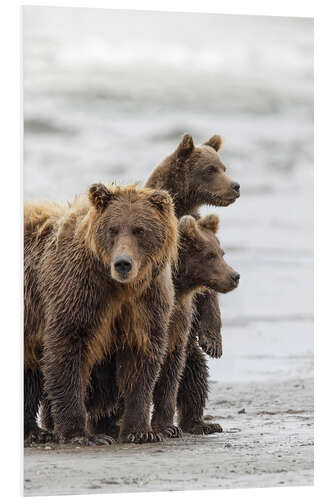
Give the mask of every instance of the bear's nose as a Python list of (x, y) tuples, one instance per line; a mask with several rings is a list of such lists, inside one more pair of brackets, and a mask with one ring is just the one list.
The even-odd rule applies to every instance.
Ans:
[(117, 256), (114, 262), (114, 266), (117, 272), (120, 274), (125, 275), (123, 274), (128, 274), (132, 268), (132, 260), (130, 256), (126, 255)]
[(239, 192), (240, 188), (240, 184), (236, 182), (232, 182), (231, 185), (231, 187), (234, 191)]
[(240, 278), (240, 274), (238, 273), (234, 273), (232, 277), (233, 282), (234, 280), (235, 285), (238, 285)]

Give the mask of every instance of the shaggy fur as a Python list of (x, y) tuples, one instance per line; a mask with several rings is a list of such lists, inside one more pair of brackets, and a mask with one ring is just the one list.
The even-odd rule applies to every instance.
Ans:
[(169, 192), (174, 201), (176, 214), (178, 218), (189, 214), (194, 215), (201, 205), (227, 206), (234, 202), (239, 196), (239, 186), (226, 175), (226, 168), (217, 153), (223, 143), (220, 136), (216, 135), (200, 146), (195, 146), (190, 135), (186, 134), (174, 152), (168, 156), (156, 167), (146, 183), (147, 188), (163, 189)]
[[(175, 301), (168, 329), (168, 344), (165, 358), (155, 386), (153, 399), (154, 405), (152, 420), (152, 428), (156, 433), (169, 437), (179, 437), (183, 428), (186, 432), (198, 433), (220, 432), (220, 426), (216, 424), (205, 424), (202, 419), (208, 392), (208, 374), (203, 354), (191, 330), (193, 307), (193, 296), (208, 289), (225, 294), (237, 287), (239, 275), (223, 260), (223, 251), (215, 234), (217, 230), (218, 217), (211, 215), (197, 221), (191, 216), (184, 216), (179, 223), (180, 244), (178, 266), (173, 267), (173, 281), (175, 289)], [(95, 367), (92, 376), (92, 390), (86, 403), (91, 417), (91, 425), (94, 430), (117, 436), (119, 431), (118, 421), (122, 414), (121, 398), (119, 393), (111, 391), (113, 377), (120, 381), (117, 371), (119, 356), (110, 358), (101, 365)], [(180, 428), (173, 424), (176, 405), (178, 408)], [(209, 266), (203, 266), (202, 262), (208, 262)]]
[[(155, 169), (147, 181), (146, 186), (167, 190), (174, 198), (176, 214), (178, 218), (189, 213), (199, 219), (198, 209), (204, 204), (219, 206), (227, 206), (235, 201), (240, 196), (239, 185), (231, 180), (226, 174), (226, 167), (221, 161), (217, 151), (222, 147), (222, 138), (218, 135), (213, 136), (201, 146), (195, 146), (192, 138), (189, 134), (185, 134), (182, 140), (174, 152), (163, 160)], [(196, 297), (197, 319), (195, 325), (201, 347), (209, 356), (218, 358), (222, 356), (221, 319), (218, 300), (215, 292), (207, 292)]]
[[(221, 136), (216, 135), (200, 146), (194, 146), (192, 137), (186, 134), (174, 152), (166, 158), (156, 168), (146, 183), (146, 187), (165, 189), (170, 193), (174, 201), (178, 218), (188, 214), (193, 214), (196, 218), (200, 217), (197, 210), (203, 204), (210, 204), (218, 206), (226, 206), (236, 200), (239, 196), (239, 187), (225, 174), (226, 168), (221, 161), (217, 153), (222, 144)], [(222, 353), (221, 320), (217, 294), (212, 290), (208, 290), (194, 296), (194, 307), (196, 311), (190, 336), (192, 344), (189, 348), (189, 353), (181, 383), (180, 393), (187, 408), (186, 428), (189, 432), (192, 426), (188, 416), (193, 415), (192, 427), (193, 433), (204, 433), (215, 432), (222, 429), (216, 424), (206, 424), (202, 419), (203, 412), (208, 392), (208, 371), (205, 358), (199, 347), (196, 337), (198, 336), (201, 347), (212, 357), (220, 357)], [(106, 416), (112, 414), (110, 399), (105, 411), (105, 400), (111, 394), (99, 390), (100, 398), (92, 393), (87, 404), (90, 409), (91, 423), (92, 427), (101, 430), (116, 432), (114, 417), (110, 416), (110, 422)], [(102, 380), (107, 369), (105, 363), (95, 367), (92, 375), (93, 385), (102, 386), (95, 379), (101, 377)], [(216, 220), (211, 217), (210, 222), (212, 231), (216, 231)], [(201, 418), (201, 430), (199, 423), (199, 414)], [(181, 409), (181, 402), (179, 398), (179, 406)]]
[[(217, 153), (222, 145), (222, 138), (218, 135), (213, 136), (201, 146), (195, 146), (191, 135), (185, 134), (175, 151), (164, 159), (155, 169), (147, 181), (146, 186), (158, 188), (167, 190), (174, 199), (177, 218), (190, 213), (199, 220), (200, 216), (198, 210), (201, 205), (227, 206), (235, 201), (240, 195), (239, 185), (231, 180), (226, 174), (226, 168)], [(222, 356), (221, 316), (217, 294), (210, 290), (194, 296), (194, 307), (196, 311), (190, 336), (193, 341), (193, 347), (189, 346), (189, 352), (194, 354), (188, 357), (182, 380), (180, 393), (186, 400), (189, 408), (188, 415), (202, 415), (204, 408), (203, 402), (206, 400), (208, 391), (208, 370), (205, 358), (199, 348), (196, 337), (198, 337), (201, 348), (211, 357), (218, 358)], [(197, 417), (193, 421), (193, 432), (198, 433), (215, 432), (221, 428), (215, 424), (207, 424), (202, 419), (200, 428)], [(186, 429), (190, 429), (188, 418)]]
[[(171, 264), (177, 260), (177, 220), (174, 214), (172, 201), (168, 193), (150, 189), (139, 189), (134, 186), (124, 188), (95, 185), (89, 189), (89, 196), (78, 197), (69, 207), (44, 203), (26, 203), (25, 211), (25, 437), (36, 431), (36, 416), (42, 393), (46, 409), (51, 411), (47, 422), (53, 425), (55, 437), (61, 440), (79, 438), (84, 443), (96, 440), (88, 428), (85, 400), (88, 394), (90, 373), (95, 365), (101, 363), (106, 356), (117, 352), (118, 369), (120, 374), (119, 394), (124, 398), (124, 411), (121, 434), (123, 440), (139, 442), (159, 439), (150, 427), (149, 412), (153, 389), (165, 351), (167, 340), (167, 326), (173, 303), (173, 288), (171, 276)], [(117, 262), (125, 256), (131, 263), (131, 269), (120, 268)]]
[[(168, 346), (167, 355), (162, 367), (154, 392), (154, 410), (152, 418), (152, 426), (154, 430), (170, 437), (178, 437), (180, 433), (178, 428), (173, 425), (179, 385), (181, 389), (178, 399), (179, 421), (180, 428), (188, 432), (198, 431), (202, 420), (202, 412), (205, 405), (208, 392), (206, 368), (204, 364), (199, 371), (191, 376), (187, 373), (198, 367), (198, 361), (195, 357), (195, 351), (199, 348), (195, 338), (191, 338), (188, 346), (192, 315), (192, 305), (194, 294), (207, 289), (222, 293), (226, 293), (234, 289), (238, 284), (239, 275), (224, 261), (223, 252), (215, 235), (219, 219), (215, 216), (208, 216), (197, 222), (190, 216), (184, 216), (180, 221), (179, 229), (180, 237), (180, 246), (178, 268), (174, 270), (173, 281), (175, 288), (175, 305), (172, 313), (168, 330)], [(181, 383), (185, 364), (186, 365), (184, 383)], [(193, 413), (193, 407), (199, 409)], [(210, 265), (204, 266), (205, 261)], [(199, 427), (194, 428), (194, 424)]]

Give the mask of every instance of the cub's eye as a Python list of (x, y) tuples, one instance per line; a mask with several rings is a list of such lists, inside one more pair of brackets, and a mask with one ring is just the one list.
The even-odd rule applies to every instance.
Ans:
[(217, 258), (217, 254), (213, 252), (209, 252), (206, 257), (207, 260), (213, 260)]
[(135, 235), (137, 236), (139, 235), (143, 235), (145, 231), (144, 228), (140, 227), (135, 227), (137, 228), (133, 228), (132, 232), (134, 236)]
[(209, 166), (205, 169), (205, 174), (210, 175), (212, 175), (217, 172), (218, 168), (213, 165)]
[(109, 234), (112, 236), (110, 237), (115, 237), (118, 233), (118, 229), (110, 227), (109, 230)]

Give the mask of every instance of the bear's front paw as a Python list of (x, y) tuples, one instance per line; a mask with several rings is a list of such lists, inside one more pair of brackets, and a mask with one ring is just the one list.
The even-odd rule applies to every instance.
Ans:
[(114, 439), (110, 436), (106, 435), (99, 435), (89, 434), (85, 435), (72, 437), (59, 436), (58, 441), (61, 444), (71, 444), (81, 446), (93, 446), (98, 445), (96, 446), (110, 445), (114, 443)]
[(204, 435), (206, 435), (216, 433), (222, 433), (223, 431), (222, 427), (218, 424), (214, 423), (207, 423), (203, 421), (198, 421), (200, 422), (195, 422), (186, 424), (182, 426), (184, 432), (187, 432), (191, 434)]
[(162, 441), (162, 437), (161, 433), (153, 431), (136, 431), (138, 432), (122, 433), (121, 437), (121, 441), (124, 442), (139, 444), (148, 443), (158, 442)]
[(181, 438), (182, 436), (182, 429), (179, 427), (172, 424), (167, 424), (163, 425), (153, 426), (154, 430), (159, 433), (168, 438)]
[(173, 425), (169, 425), (171, 426), (165, 427), (162, 431), (163, 435), (164, 435), (169, 438), (181, 438), (182, 436), (182, 431), (180, 427)]
[(221, 357), (223, 353), (223, 349), (221, 339), (211, 338), (210, 337), (209, 333), (206, 334), (201, 334), (199, 340), (199, 344), (200, 346), (207, 355), (213, 358), (219, 358)]
[(112, 438), (117, 439), (119, 436), (120, 430), (120, 426), (118, 425), (113, 424), (104, 422), (101, 423), (97, 421), (98, 422), (91, 422), (89, 427), (90, 427), (91, 432), (94, 434), (105, 434), (112, 437)]
[(24, 442), (24, 446), (27, 446), (35, 444), (44, 444), (57, 441), (56, 440), (55, 435), (52, 433), (41, 429), (37, 429), (33, 431), (25, 438)]

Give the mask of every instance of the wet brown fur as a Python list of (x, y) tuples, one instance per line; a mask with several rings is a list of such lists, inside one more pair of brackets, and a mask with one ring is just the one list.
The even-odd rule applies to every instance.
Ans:
[[(201, 205), (227, 206), (239, 197), (239, 192), (232, 190), (232, 181), (226, 174), (226, 170), (217, 153), (222, 145), (222, 138), (218, 135), (213, 136), (201, 146), (195, 146), (191, 135), (185, 134), (175, 151), (164, 159), (155, 169), (147, 181), (146, 186), (164, 188), (174, 197), (176, 214), (178, 218), (189, 213), (198, 219), (201, 217), (198, 211)], [(222, 323), (218, 298), (216, 292), (208, 290), (194, 297), (193, 306), (196, 312), (192, 324), (186, 364), (181, 383), (178, 400), (179, 409), (183, 406), (183, 417), (181, 424), (188, 432), (203, 433), (215, 432), (221, 428), (216, 424), (208, 424), (203, 421), (203, 411), (208, 395), (208, 369), (205, 357), (198, 345), (211, 357), (218, 358), (222, 356), (222, 338), (221, 331)]]
[[(235, 273), (231, 267), (226, 264), (223, 258), (223, 251), (215, 234), (218, 228), (218, 218), (213, 214), (197, 221), (191, 216), (183, 217), (179, 224), (180, 237), (178, 266), (173, 267), (173, 281), (175, 289), (175, 300), (168, 328), (168, 343), (164, 361), (154, 391), (154, 409), (152, 419), (152, 426), (155, 431), (169, 437), (179, 437), (180, 429), (173, 424), (179, 386), (183, 397), (178, 397), (179, 424), (187, 431), (200, 432), (219, 431), (217, 424), (211, 424), (207, 427), (202, 421), (202, 412), (207, 398), (208, 388), (205, 384), (208, 376), (205, 365), (201, 366), (198, 374), (193, 379), (192, 374), (200, 361), (192, 354), (196, 349), (196, 339), (190, 337), (193, 309), (193, 299), (196, 294), (209, 290), (226, 293), (235, 288), (233, 277)], [(120, 381), (120, 377), (116, 375), (119, 356), (109, 358), (107, 363), (96, 367), (92, 379), (92, 388), (87, 403), (91, 418), (91, 426), (97, 431), (108, 432), (113, 435), (117, 435), (117, 424), (121, 416), (121, 392), (111, 391), (113, 377)], [(191, 379), (191, 388), (181, 383), (185, 368), (189, 372)], [(206, 260), (210, 261), (208, 267), (202, 265)], [(200, 386), (194, 385), (197, 379)], [(184, 387), (188, 393), (184, 395)], [(189, 414), (193, 418), (189, 422)], [(188, 410), (194, 406), (193, 411)]]
[[(180, 221), (179, 227), (180, 243), (178, 267), (173, 273), (173, 281), (175, 288), (175, 303), (170, 320), (168, 331), (168, 349), (154, 392), (154, 409), (152, 419), (152, 425), (155, 430), (171, 437), (179, 437), (179, 430), (174, 424), (174, 417), (176, 408), (178, 391), (183, 374), (187, 356), (187, 348), (190, 335), (193, 311), (193, 297), (197, 294), (206, 290), (214, 290), (221, 293), (226, 293), (232, 290), (237, 286), (234, 281), (235, 271), (224, 261), (223, 252), (215, 235), (218, 228), (218, 218), (213, 214), (197, 221), (191, 216), (184, 216)], [(188, 423), (184, 419), (185, 415), (183, 403), (179, 402), (180, 427), (184, 426), (184, 430), (188, 430)], [(202, 264), (209, 261), (208, 266)]]
[[(25, 209), (25, 436), (36, 430), (35, 420), (42, 391), (49, 405), (56, 438), (72, 438), (76, 436), (89, 436), (85, 402), (91, 368), (108, 354), (118, 352), (122, 361), (121, 392), (126, 397), (122, 432), (123, 438), (151, 432), (148, 410), (154, 385), (166, 346), (166, 330), (173, 301), (173, 288), (171, 278), (171, 264), (177, 260), (177, 222), (170, 197), (166, 192), (133, 186), (125, 187), (95, 185), (90, 188), (89, 195), (79, 197), (67, 207), (48, 203), (27, 203)], [(117, 252), (125, 250), (133, 257), (133, 268), (128, 279), (115, 274), (114, 262)], [(136, 224), (140, 224), (146, 232), (144, 240), (134, 233)], [(119, 224), (117, 236), (111, 236), (111, 225)]]
[(174, 152), (168, 156), (156, 167), (146, 183), (147, 187), (167, 190), (173, 198), (175, 206), (175, 211), (178, 218), (189, 214), (194, 215), (201, 205), (228, 206), (239, 197), (239, 193), (232, 188), (232, 179), (227, 176), (225, 166), (217, 153), (222, 144), (222, 138), (217, 134), (201, 145), (197, 146), (194, 145), (192, 136), (185, 134), (182, 140)]
[[(185, 134), (175, 151), (164, 159), (155, 169), (147, 181), (146, 186), (164, 188), (173, 196), (177, 218), (189, 214), (199, 219), (200, 215), (198, 211), (201, 205), (205, 204), (217, 206), (227, 206), (239, 197), (239, 191), (235, 191), (232, 187), (233, 182), (226, 174), (226, 168), (219, 157), (218, 152), (222, 146), (222, 137), (216, 134), (200, 146), (195, 146), (191, 135)], [(195, 305), (197, 310), (196, 331), (201, 346), (206, 353), (213, 357), (218, 357), (222, 356), (221, 318), (218, 300), (215, 293), (208, 291), (195, 297)]]
[[(179, 218), (187, 214), (191, 214), (199, 218), (198, 208), (203, 204), (211, 204), (219, 206), (226, 206), (236, 200), (239, 194), (231, 189), (232, 180), (225, 175), (225, 168), (217, 153), (223, 143), (220, 136), (216, 135), (212, 137), (201, 146), (194, 146), (192, 137), (187, 133), (174, 152), (166, 158), (154, 169), (145, 186), (166, 189), (172, 196), (175, 202), (176, 216)], [(205, 424), (202, 419), (204, 407), (208, 394), (208, 371), (205, 358), (198, 345), (197, 336), (203, 349), (213, 357), (220, 357), (222, 353), (221, 320), (217, 293), (206, 289), (202, 293), (196, 294), (191, 306), (196, 311), (190, 336), (191, 342), (190, 354), (187, 358), (184, 372), (181, 382), (180, 396), (178, 400), (178, 406), (180, 410), (184, 407), (182, 424), (190, 431), (191, 425), (195, 433), (200, 432), (199, 420), (204, 432), (215, 431), (217, 427), (215, 424)], [(102, 425), (100, 418), (105, 418), (105, 430), (110, 429), (104, 414), (105, 400), (91, 391), (89, 406), (91, 410), (92, 425), (100, 428), (98, 422)], [(186, 318), (181, 314), (183, 305), (179, 306), (176, 301), (174, 315), (180, 314), (176, 324), (181, 325), (179, 332), (185, 331), (191, 314)], [(100, 371), (103, 375), (106, 370), (106, 363), (101, 366), (95, 368), (93, 378), (98, 379)], [(211, 229), (214, 230), (214, 217), (210, 219)], [(213, 172), (204, 172), (212, 166)], [(190, 414), (196, 417), (190, 421)], [(181, 323), (181, 316), (185, 323)]]
[[(201, 146), (195, 147), (191, 136), (186, 134), (175, 151), (162, 162), (154, 171), (148, 180), (145, 186), (162, 188), (168, 190), (175, 201), (177, 218), (189, 212), (199, 219), (197, 209), (203, 204), (226, 205), (235, 200), (239, 195), (231, 189), (231, 180), (225, 175), (225, 167), (222, 163), (217, 153), (222, 143), (220, 136), (214, 136)], [(208, 393), (208, 371), (205, 358), (198, 345), (197, 339), (198, 335), (200, 344), (207, 353), (215, 358), (222, 355), (221, 320), (217, 295), (214, 291), (207, 290), (199, 294), (195, 294), (193, 307), (195, 311), (188, 349), (188, 355), (181, 383), (178, 400), (178, 409), (183, 416), (182, 424), (189, 432), (192, 426), (194, 432), (200, 432), (200, 421), (202, 432), (209, 432), (207, 425), (202, 421), (203, 411)], [(113, 356), (112, 360), (105, 360), (100, 364), (94, 367), (87, 404), (91, 419), (92, 428), (101, 431), (109, 432), (117, 420), (112, 414), (116, 398), (113, 389), (108, 389), (107, 375), (109, 362), (110, 373), (115, 369), (116, 361)], [(190, 315), (181, 324), (182, 310), (176, 303), (174, 314), (180, 313), (176, 323), (182, 325), (179, 329), (180, 336), (186, 329)], [(205, 168), (214, 167), (212, 173), (205, 174)], [(211, 432), (216, 430), (216, 424), (209, 424)]]

